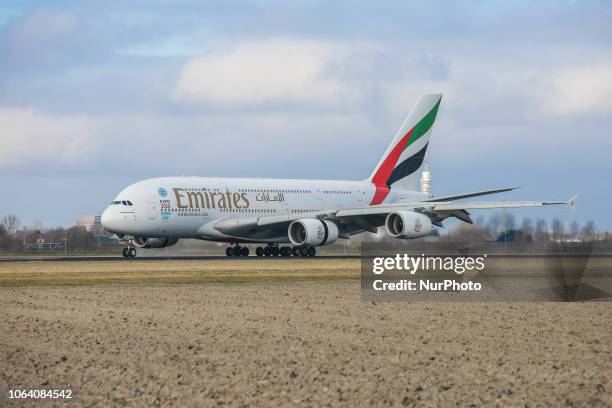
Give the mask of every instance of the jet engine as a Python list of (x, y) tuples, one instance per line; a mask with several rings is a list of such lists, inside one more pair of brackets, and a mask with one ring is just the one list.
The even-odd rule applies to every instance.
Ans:
[(425, 215), (411, 211), (397, 211), (388, 214), (385, 221), (385, 226), (387, 231), (392, 237), (397, 238), (413, 239), (423, 237), (429, 235), (432, 230), (432, 226), (430, 218)]
[(174, 245), (178, 242), (178, 238), (153, 238), (139, 237), (135, 237), (133, 241), (135, 246), (142, 248), (161, 248), (168, 247)]
[(289, 226), (288, 235), (291, 243), (298, 246), (320, 246), (330, 244), (337, 240), (339, 233), (338, 227), (335, 223), (318, 219), (301, 219), (293, 221)]

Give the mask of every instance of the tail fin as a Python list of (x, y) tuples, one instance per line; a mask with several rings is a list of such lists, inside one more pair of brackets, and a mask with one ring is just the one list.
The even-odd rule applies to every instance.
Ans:
[(382, 203), (390, 190), (393, 186), (409, 190), (416, 190), (419, 175), (418, 171), (423, 164), (431, 132), (438, 110), (442, 96), (441, 94), (426, 94), (421, 97), (404, 122), (369, 179), (376, 187), (376, 192), (370, 205), (374, 205)]

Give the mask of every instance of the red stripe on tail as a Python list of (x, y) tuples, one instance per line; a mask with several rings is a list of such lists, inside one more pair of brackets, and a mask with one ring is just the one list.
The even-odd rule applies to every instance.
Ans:
[(409, 131), (407, 132), (391, 151), (372, 178), (372, 183), (375, 185), (376, 189), (375, 193), (370, 205), (377, 205), (382, 203), (388, 194), (390, 190), (387, 184), (387, 182), (395, 167), (406, 145), (412, 134), (414, 127)]

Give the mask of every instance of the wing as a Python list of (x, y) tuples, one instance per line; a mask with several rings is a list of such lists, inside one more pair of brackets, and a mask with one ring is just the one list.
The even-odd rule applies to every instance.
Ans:
[(423, 213), (429, 216), (433, 223), (437, 225), (444, 219), (452, 216), (467, 222), (471, 222), (468, 210), (479, 209), (512, 208), (539, 207), (554, 205), (568, 205), (573, 208), (575, 207), (575, 196), (566, 201), (515, 201), (459, 203), (451, 203), (443, 201), (421, 201), (408, 203), (388, 204), (326, 211), (322, 212), (283, 216), (260, 217), (257, 222), (258, 227), (268, 226), (280, 223), (289, 223), (294, 220), (305, 218), (314, 218), (327, 219), (338, 222), (347, 232), (356, 231), (368, 231), (375, 232), (378, 227), (382, 226), (387, 215), (395, 211), (415, 211)]
[(433, 198), (430, 200), (424, 200), (430, 202), (442, 202), (458, 200), (468, 198), (499, 193), (511, 191), (515, 190), (519, 187), (512, 187), (510, 188), (505, 188), (488, 190), (484, 190), (475, 192), (463, 193), (464, 194), (446, 196)]
[(394, 211), (415, 211), (428, 215), (434, 225), (441, 226), (441, 222), (445, 219), (450, 217), (454, 217), (466, 222), (472, 223), (469, 211), (467, 210), (480, 209), (511, 208), (542, 207), (552, 205), (568, 205), (575, 209), (575, 197), (573, 197), (567, 201), (516, 201), (457, 203), (451, 203), (444, 201), (425, 201), (409, 203), (381, 205), (377, 206), (342, 210), (340, 210), (336, 213), (336, 217), (346, 220), (357, 220), (357, 222), (367, 221), (376, 225), (380, 226), (384, 224), (384, 220), (388, 214)]
[(511, 201), (489, 202), (453, 203), (446, 201), (419, 201), (359, 207), (348, 209), (331, 209), (318, 212), (247, 218), (229, 218), (220, 220), (208, 226), (224, 234), (237, 237), (276, 236), (285, 235), (289, 224), (293, 221), (299, 219), (317, 218), (332, 221), (338, 224), (341, 237), (347, 238), (354, 234), (366, 231), (377, 232), (377, 228), (383, 225), (388, 214), (397, 211), (414, 211), (427, 215), (434, 225), (440, 226), (443, 220), (450, 217), (454, 217), (466, 222), (472, 223), (468, 210), (484, 209), (540, 207), (554, 205), (568, 205), (575, 209), (576, 198), (572, 197), (569, 201)]

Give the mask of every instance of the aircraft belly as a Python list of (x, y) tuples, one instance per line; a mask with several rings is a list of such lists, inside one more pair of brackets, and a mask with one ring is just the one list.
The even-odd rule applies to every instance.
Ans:
[(212, 221), (200, 227), (197, 231), (197, 236), (203, 239), (212, 240), (250, 242), (289, 242), (287, 234), (287, 225), (277, 225), (260, 227), (256, 225), (256, 219), (227, 219)]

